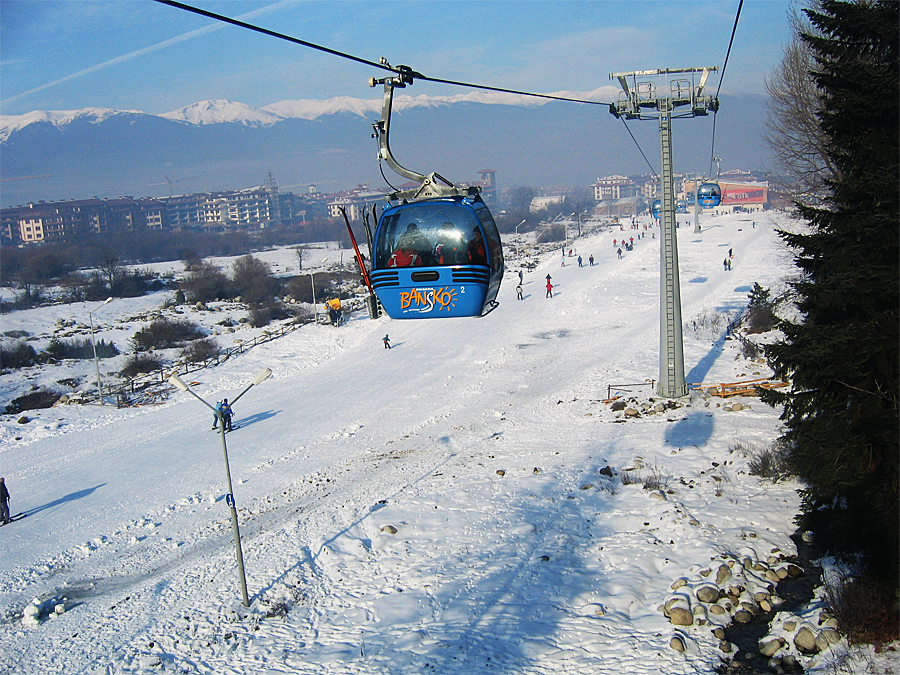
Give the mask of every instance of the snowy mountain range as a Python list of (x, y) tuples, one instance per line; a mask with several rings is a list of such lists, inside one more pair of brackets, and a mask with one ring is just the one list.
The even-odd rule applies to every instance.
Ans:
[[(39, 201), (99, 196), (161, 196), (176, 181), (180, 192), (232, 189), (260, 183), (270, 170), (286, 189), (315, 183), (325, 191), (335, 191), (363, 183), (381, 183), (370, 124), (380, 116), (381, 98), (336, 97), (331, 99), (281, 101), (258, 108), (224, 99), (206, 100), (159, 115), (139, 111), (92, 108), (70, 111), (34, 111), (26, 114), (0, 116), (0, 146), (2, 150), (3, 206)], [(645, 173), (651, 170), (625, 130), (602, 106), (569, 103), (496, 92), (477, 91), (448, 97), (396, 95), (394, 103), (395, 120), (391, 141), (399, 162), (426, 173), (436, 170), (458, 182), (476, 179), (475, 172), (484, 166), (495, 169), (502, 186), (590, 185), (599, 175)], [(716, 153), (723, 158), (723, 168), (760, 169), (768, 164), (768, 151), (761, 142), (765, 109), (763, 97), (723, 97), (716, 134)], [(712, 127), (710, 116), (676, 126), (677, 171), (707, 171)], [(657, 161), (656, 124), (631, 122), (630, 128), (652, 163)], [(615, 97), (609, 86), (590, 92), (559, 92), (555, 95), (601, 102)]]
[[(312, 120), (324, 115), (347, 113), (366, 118), (381, 111), (381, 99), (365, 99), (343, 96), (325, 100), (307, 99), (281, 101), (258, 108), (225, 99), (214, 99), (197, 102), (157, 116), (170, 120), (199, 125), (226, 123), (237, 123), (252, 126), (273, 124), (289, 118)], [(0, 142), (6, 141), (13, 132), (36, 122), (47, 122), (57, 127), (64, 127), (77, 117), (94, 118), (93, 121), (100, 122), (114, 115), (142, 115), (147, 113), (133, 110), (119, 110), (92, 107), (73, 111), (33, 111), (25, 114), (0, 116)], [(453, 96), (414, 96), (399, 94), (394, 96), (394, 110), (401, 111), (419, 107), (434, 107), (461, 102), (529, 106), (546, 104), (549, 100), (501, 92), (475, 91)], [(600, 101), (617, 95), (608, 86), (589, 92), (557, 92), (551, 95)]]

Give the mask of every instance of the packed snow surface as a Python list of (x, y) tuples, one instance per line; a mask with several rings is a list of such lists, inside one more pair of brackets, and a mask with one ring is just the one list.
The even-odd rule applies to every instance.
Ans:
[[(730, 554), (764, 559), (774, 549), (793, 554), (792, 519), (798, 510), (797, 483), (773, 483), (748, 475), (747, 459), (736, 445), (766, 447), (779, 433), (778, 412), (749, 398), (750, 409), (726, 413), (720, 399), (691, 395), (677, 408), (628, 420), (605, 403), (610, 385), (626, 385), (637, 404), (659, 398), (647, 382), (658, 377), (658, 231), (614, 227), (567, 244), (583, 261), (548, 253), (524, 274), (524, 300), (516, 300), (517, 261), (512, 259), (496, 310), (484, 318), (398, 321), (356, 313), (345, 326), (309, 325), (212, 368), (184, 377), (206, 402), (236, 397), (264, 367), (274, 376), (248, 391), (235, 407), (236, 430), (226, 436), (251, 608), (242, 607), (220, 435), (211, 431), (211, 412), (190, 394), (174, 390), (165, 404), (125, 409), (87, 405), (29, 411), (26, 425), (13, 416), (0, 417), (0, 469), (12, 494), (12, 510), (28, 516), (0, 529), (0, 671), (16, 673), (381, 673), (688, 674), (713, 671), (721, 656), (708, 627), (677, 628), (658, 611), (672, 584)], [(698, 328), (684, 333), (687, 381), (713, 383), (769, 376), (766, 365), (746, 359), (709, 317), (732, 318), (744, 308), (753, 282), (774, 287), (791, 271), (790, 258), (774, 231), (784, 214), (704, 216), (701, 235), (685, 223), (678, 231), (684, 321)], [(634, 249), (618, 259), (612, 239), (635, 237)], [(685, 637), (684, 654), (669, 647), (673, 635)], [(545, 275), (552, 275), (554, 298), (545, 298)], [(113, 302), (103, 312), (135, 311)], [(722, 264), (730, 248), (734, 254), (732, 272)], [(160, 295), (130, 301), (161, 305)], [(3, 317), (28, 321), (26, 311)], [(652, 478), (662, 489), (644, 489)], [(387, 332), (394, 348), (382, 347)]]

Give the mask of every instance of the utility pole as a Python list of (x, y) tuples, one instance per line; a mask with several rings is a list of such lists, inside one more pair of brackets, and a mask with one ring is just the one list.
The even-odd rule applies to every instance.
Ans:
[(610, 79), (617, 78), (623, 90), (617, 102), (610, 105), (610, 112), (618, 118), (623, 116), (627, 119), (658, 119), (660, 136), (662, 208), (660, 222), (660, 354), (658, 395), (673, 398), (688, 395), (684, 374), (683, 340), (676, 229), (675, 198), (671, 122), (673, 118), (687, 118), (707, 115), (709, 110), (716, 112), (719, 103), (714, 97), (703, 95), (702, 91), (711, 72), (716, 71), (716, 66), (678, 70), (663, 69), (610, 74)]

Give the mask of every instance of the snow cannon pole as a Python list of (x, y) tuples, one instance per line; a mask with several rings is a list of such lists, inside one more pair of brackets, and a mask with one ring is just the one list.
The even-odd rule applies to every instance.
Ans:
[(362, 257), (354, 234), (350, 225), (348, 217), (345, 209), (342, 206), (340, 209), (346, 224), (360, 270), (361, 274), (370, 294), (374, 294), (371, 282)]

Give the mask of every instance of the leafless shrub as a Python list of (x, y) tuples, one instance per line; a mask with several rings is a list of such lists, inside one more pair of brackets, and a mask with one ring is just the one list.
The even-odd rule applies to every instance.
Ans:
[(284, 306), (275, 302), (269, 302), (265, 304), (253, 307), (248, 313), (248, 317), (250, 325), (256, 328), (267, 326), (273, 321), (288, 318), (290, 315)]
[(123, 368), (120, 372), (122, 376), (128, 378), (162, 369), (163, 365), (160, 360), (147, 354), (139, 353), (128, 358)]
[(13, 400), (5, 407), (5, 414), (18, 414), (26, 410), (42, 409), (52, 407), (60, 397), (60, 393), (44, 388), (38, 388)]
[(656, 466), (648, 468), (646, 474), (643, 479), (643, 490), (660, 490), (665, 492), (668, 489), (671, 477)]
[(645, 490), (658, 490), (667, 491), (671, 480), (671, 477), (656, 466), (652, 466), (644, 469), (628, 471), (622, 470), (620, 474), (622, 485), (641, 484)]
[(689, 321), (685, 321), (683, 327), (684, 333), (689, 334), (697, 339), (704, 340), (715, 340), (725, 334), (732, 318), (727, 314), (706, 311), (694, 317)]
[(865, 577), (855, 578), (843, 574), (836, 579), (825, 580), (825, 598), (827, 605), (838, 622), (839, 630), (846, 635), (850, 644), (873, 644), (877, 647), (897, 640), (900, 636), (900, 623), (894, 604), (897, 592), (896, 585)]
[(221, 351), (217, 342), (211, 338), (204, 338), (206, 339), (195, 340), (182, 349), (180, 353), (181, 358), (190, 363), (203, 362), (218, 355)]
[(730, 451), (739, 453), (748, 459), (749, 474), (775, 482), (786, 479), (792, 476), (788, 461), (789, 453), (789, 448), (785, 442), (777, 438), (770, 446), (762, 447), (743, 441), (736, 441), (731, 444)]
[(171, 320), (164, 317), (154, 321), (147, 326), (136, 332), (131, 341), (133, 347), (137, 352), (152, 349), (163, 349), (182, 345), (187, 342), (203, 338), (204, 334), (198, 325), (186, 319), (179, 319)]
[(762, 351), (759, 345), (751, 340), (745, 339), (741, 341), (741, 353), (744, 358), (753, 359), (759, 357)]
[(26, 367), (33, 365), (37, 360), (37, 354), (32, 346), (23, 341), (19, 340), (12, 343), (0, 345), (0, 370), (13, 370)]

